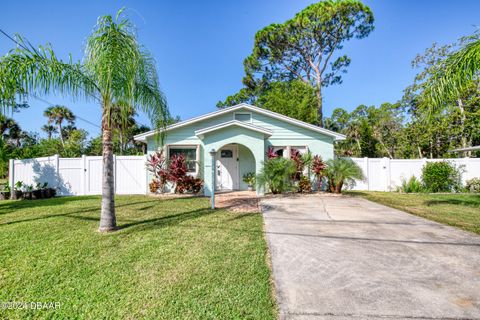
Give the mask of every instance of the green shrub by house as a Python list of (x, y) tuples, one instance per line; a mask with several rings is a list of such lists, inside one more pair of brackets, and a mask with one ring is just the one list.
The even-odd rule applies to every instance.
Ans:
[(282, 157), (276, 157), (263, 162), (263, 167), (260, 174), (257, 177), (257, 184), (262, 187), (268, 188), (273, 194), (278, 194), (283, 192), (292, 190), (292, 175), (296, 173), (296, 167), (293, 161), (289, 159)]

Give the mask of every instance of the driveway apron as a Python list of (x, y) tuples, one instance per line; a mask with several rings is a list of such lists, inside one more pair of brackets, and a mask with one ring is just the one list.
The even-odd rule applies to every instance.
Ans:
[(261, 203), (265, 224), (266, 235), (271, 255), (274, 283), (281, 319), (480, 319), (480, 237), (451, 227), (446, 226), (359, 198), (343, 196), (313, 195), (293, 197), (265, 198)]

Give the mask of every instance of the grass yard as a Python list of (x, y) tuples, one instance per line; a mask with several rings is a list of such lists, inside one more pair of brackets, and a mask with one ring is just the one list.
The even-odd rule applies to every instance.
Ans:
[(264, 238), (261, 214), (240, 214), (222, 210), (211, 211), (206, 198), (181, 198), (164, 200), (141, 196), (120, 196), (116, 198), (118, 223), (122, 230), (108, 234), (100, 234), (96, 231), (99, 219), (100, 198), (96, 196), (68, 197), (34, 201), (0, 201), (0, 301), (34, 302), (61, 302), (58, 310), (0, 310), (0, 318), (17, 319), (39, 318), (72, 319), (242, 319), (275, 319), (276, 309), (270, 283), (270, 273), (267, 263), (267, 247)]
[(480, 234), (480, 195), (470, 194), (405, 194), (393, 192), (365, 192), (349, 192), (350, 195), (361, 196), (369, 200), (376, 202), (414, 214), (425, 218), (456, 227), (475, 233)]

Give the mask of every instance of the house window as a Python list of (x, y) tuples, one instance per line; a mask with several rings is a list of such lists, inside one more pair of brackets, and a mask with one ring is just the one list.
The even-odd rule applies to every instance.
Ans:
[(234, 115), (234, 119), (240, 121), (247, 122), (251, 122), (251, 113), (235, 113)]
[(179, 147), (175, 146), (171, 146), (170, 148), (169, 146), (169, 156), (170, 158), (175, 155), (183, 154), (186, 160), (187, 169), (189, 173), (194, 173), (196, 172), (197, 160), (197, 147), (195, 146), (183, 146)]
[(281, 146), (279, 147), (273, 147), (273, 150), (276, 155), (280, 157), (285, 157), (286, 155), (286, 147)]
[(307, 153), (307, 148), (304, 146), (291, 146), (290, 149), (294, 149), (296, 150), (302, 155), (306, 153)]

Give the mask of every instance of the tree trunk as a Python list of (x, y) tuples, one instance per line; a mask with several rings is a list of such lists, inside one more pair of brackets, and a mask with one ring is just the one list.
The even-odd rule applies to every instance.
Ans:
[(323, 106), (322, 99), (321, 84), (319, 87), (318, 84), (316, 90), (317, 104), (317, 123), (319, 127), (323, 127)]
[(112, 132), (111, 127), (111, 118), (108, 113), (110, 108), (104, 105), (103, 104), (102, 125), (102, 138), (103, 148), (102, 152), (103, 162), (102, 187), (102, 198), (100, 224), (99, 231), (104, 232), (112, 231), (116, 229), (115, 203), (114, 200), (114, 179), (113, 172), (114, 168), (113, 157)]
[(334, 193), (335, 191), (335, 183), (333, 179), (334, 178), (329, 178), (328, 180), (328, 184), (330, 192)]
[(64, 146), (64, 141), (63, 137), (62, 126), (61, 121), (58, 125), (59, 135), (62, 146)]
[(343, 181), (339, 181), (336, 185), (335, 187), (335, 191), (334, 193), (340, 194), (343, 186)]

